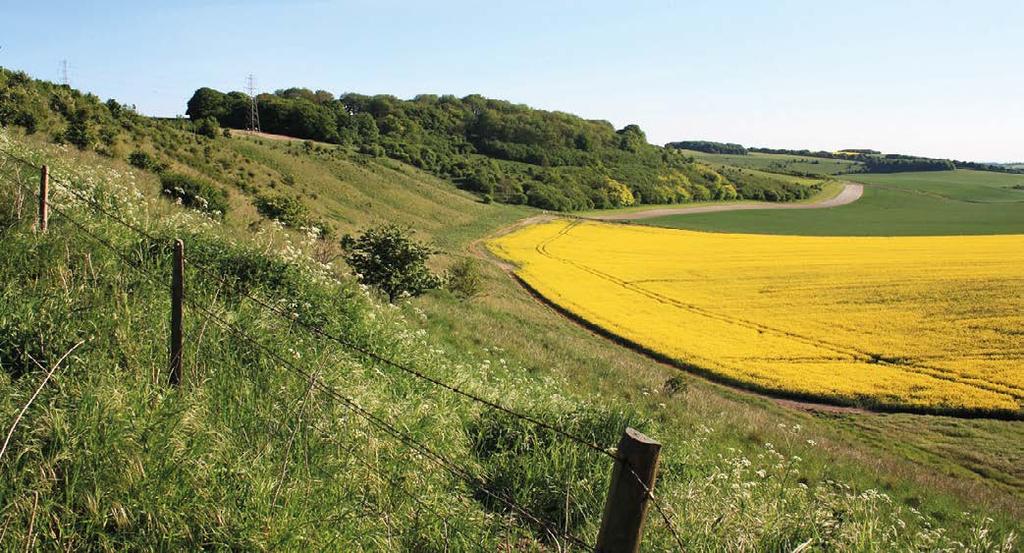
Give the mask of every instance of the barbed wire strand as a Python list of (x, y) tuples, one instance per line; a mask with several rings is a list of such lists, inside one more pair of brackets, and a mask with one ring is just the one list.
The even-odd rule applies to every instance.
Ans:
[(660, 501), (650, 488), (636, 472), (628, 462), (622, 460), (624, 466), (637, 481), (644, 490), (646, 496), (650, 499), (669, 530), (680, 551), (684, 551), (685, 547), (679, 534), (673, 522), (662, 505)]
[[(599, 444), (554, 425), (504, 406), (493, 401), (440, 380), (412, 367), (387, 358), (340, 336), (328, 332), (324, 328), (293, 317), (289, 313), (241, 288), (237, 282), (231, 283), (216, 271), (189, 258), (189, 266), (232, 288), (241, 295), (264, 308), (322, 338), (337, 342), (347, 349), (459, 395), (486, 406), (553, 432), (576, 443), (618, 461), (618, 456)], [(50, 180), (59, 184), (79, 199), (90, 204), (98, 211), (121, 225), (154, 242), (159, 240), (156, 236), (125, 220), (102, 206), (96, 201), (74, 190), (70, 185), (51, 175)], [(34, 167), (31, 162), (7, 152), (3, 152), (17, 160)]]
[[(545, 531), (553, 538), (563, 537), (566, 541), (586, 549), (591, 548), (586, 542), (570, 533), (560, 532), (556, 527), (504, 495), (487, 488), (483, 480), (400, 430), (391, 423), (377, 416), (343, 395), (331, 386), (296, 365), (244, 331), (209, 310), (186, 297), (185, 301), (191, 308), (204, 313), (213, 321), (227, 330), (248, 341), (287, 367), (293, 372), (312, 382), (325, 393), (339, 401), (352, 412), (424, 456), (475, 490), (496, 500)], [(72, 224), (88, 236), (112, 251), (119, 259), (152, 281), (156, 282), (156, 277), (133, 260), (125, 255), (109, 241), (101, 237), (62, 210), (47, 202), (55, 213)]]
[(589, 547), (586, 543), (571, 534), (560, 532), (552, 525), (505, 496), (486, 487), (481, 479), (399, 429), (391, 423), (360, 406), (353, 400), (344, 396), (333, 387), (293, 363), (264, 344), (260, 341), (205, 307), (185, 299), (192, 308), (204, 313), (223, 328), (254, 345), (298, 375), (310, 380), (322, 391), (340, 402), (351, 411), (423, 455), (439, 466), (480, 492), (500, 502), (543, 529), (554, 537), (561, 535), (571, 542), (582, 547)]
[[(391, 488), (397, 490), (423, 508), (432, 513), (437, 520), (444, 523), (447, 517), (441, 513), (437, 507), (429, 503), (408, 489), (399, 482), (397, 477), (389, 471), (380, 468), (373, 465), (369, 461), (350, 451), (347, 457), (354, 461), (389, 484)], [(314, 422), (309, 422), (304, 425), (320, 435), (322, 439), (335, 443), (333, 434), (322, 428)], [(335, 476), (318, 464), (311, 465), (322, 476), (326, 478), (332, 478)], [(468, 536), (456, 526), (452, 526), (454, 533), (458, 535), (464, 540), (469, 540)], [(271, 430), (279, 439), (283, 439), (283, 433), (281, 428), (275, 427)], [(447, 531), (449, 527), (446, 523), (444, 526)], [(293, 411), (287, 418), (292, 418)], [(303, 391), (303, 396), (307, 395)]]
[[(190, 266), (226, 285), (230, 286), (249, 300), (319, 336), (337, 342), (345, 348), (402, 371), (456, 394), (467, 398), (499, 411), (554, 432), (578, 444), (623, 463), (624, 465), (643, 488), (669, 529), (678, 545), (682, 548), (682, 542), (672, 521), (658, 499), (628, 463), (612, 452), (593, 442), (531, 416), (516, 411), (435, 378), (413, 368), (387, 358), (338, 336), (331, 334), (321, 327), (293, 318), (279, 308), (239, 288), (237, 283), (231, 283), (211, 269), (190, 259)], [(87, 203), (102, 214), (141, 236), (155, 242), (159, 240), (156, 236), (127, 221), (101, 206), (97, 201), (76, 191), (67, 183), (55, 178), (51, 174), (50, 179), (77, 198)], [(35, 165), (25, 159), (0, 149), (3, 153), (16, 160), (37, 169)], [(106, 246), (114, 251), (125, 263), (134, 266), (133, 261), (121, 254), (117, 249), (107, 242)], [(67, 219), (72, 220), (66, 214), (54, 208), (55, 212)], [(88, 234), (90, 232), (75, 221), (70, 221)], [(204, 311), (203, 307), (194, 306), (190, 303), (192, 307)], [(53, 208), (52, 203), (46, 202)]]
[[(85, 202), (102, 214), (107, 217), (128, 229), (152, 241), (157, 241), (159, 240), (155, 235), (128, 221), (101, 205), (98, 201), (83, 194), (74, 188), (72, 184), (63, 180), (50, 172), (48, 176), (50, 182), (60, 185), (65, 190), (81, 201)], [(5, 150), (0, 149), (0, 151), (12, 158), (37, 170), (42, 169), (29, 161), (19, 156), (12, 154)]]

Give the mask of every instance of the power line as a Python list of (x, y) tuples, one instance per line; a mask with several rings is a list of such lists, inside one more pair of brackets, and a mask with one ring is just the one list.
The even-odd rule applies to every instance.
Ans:
[(261, 132), (260, 125), (257, 97), (257, 90), (256, 81), (254, 75), (250, 73), (246, 80), (246, 90), (250, 100), (250, 112), (249, 131), (257, 132)]

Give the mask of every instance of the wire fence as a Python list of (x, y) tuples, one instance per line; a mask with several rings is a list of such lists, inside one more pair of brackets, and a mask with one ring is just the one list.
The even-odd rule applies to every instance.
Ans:
[[(517, 502), (506, 494), (494, 489), (486, 480), (398, 427), (394, 422), (374, 413), (323, 380), (320, 376), (283, 355), (208, 306), (195, 301), (186, 293), (183, 301), (192, 311), (202, 314), (204, 324), (211, 322), (257, 349), (264, 355), (339, 403), (351, 413), (423, 457), (473, 490), (499, 503), (551, 539), (560, 539), (572, 546), (593, 550), (593, 545)], [(507, 415), (553, 433), (583, 449), (620, 463), (624, 469), (642, 488), (663, 521), (679, 549), (683, 550), (683, 543), (667, 510), (633, 467), (612, 448), (598, 444), (594, 441), (532, 415), (522, 412), (443, 380), (420, 369), (378, 353), (339, 334), (330, 332), (324, 325), (316, 325), (243, 288), (237, 280), (231, 281), (213, 268), (189, 258), (187, 266), (219, 284), (219, 290), (228, 289), (264, 311), (301, 329), (313, 337), (336, 344), (348, 352), (396, 370), (420, 381), (489, 410)], [(96, 243), (114, 254), (120, 261), (157, 286), (171, 288), (165, 276), (147, 268), (141, 259), (134, 259), (62, 207), (47, 199), (43, 202), (48, 209)], [(50, 174), (48, 179), (100, 216), (119, 225), (152, 244), (160, 243), (162, 239), (119, 214), (113, 209), (76, 189), (73, 183)], [(31, 176), (37, 176), (41, 168), (29, 160), (0, 148), (0, 152), (15, 163), (14, 176), (3, 176), (31, 199), (35, 193), (26, 183)], [(403, 487), (397, 486), (416, 502), (443, 520), (442, 515)], [(352, 458), (372, 470), (379, 470), (353, 453)], [(394, 486), (398, 483), (389, 475), (384, 475)], [(19, 212), (27, 209), (19, 204)]]

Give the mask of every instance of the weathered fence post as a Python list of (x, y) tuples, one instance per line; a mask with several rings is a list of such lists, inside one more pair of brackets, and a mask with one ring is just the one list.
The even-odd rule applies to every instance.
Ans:
[(48, 224), (48, 185), (49, 177), (47, 165), (42, 165), (40, 173), (39, 198), (38, 223), (39, 232), (46, 232)]
[(661, 444), (651, 439), (634, 429), (627, 427), (620, 441), (617, 453), (618, 459), (614, 464), (611, 481), (596, 546), (597, 553), (634, 553), (638, 552), (647, 511), (649, 506), (650, 494), (653, 494)]
[(184, 245), (182, 240), (176, 239), (174, 245), (174, 252), (172, 276), (171, 301), (170, 371), (169, 382), (172, 386), (179, 386), (181, 382), (183, 354), (183, 311), (184, 289)]

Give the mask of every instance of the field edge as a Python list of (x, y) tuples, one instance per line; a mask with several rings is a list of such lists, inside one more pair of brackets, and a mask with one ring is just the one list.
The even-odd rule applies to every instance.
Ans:
[[(493, 240), (532, 225), (560, 220), (573, 221), (572, 217), (542, 216), (533, 216), (504, 227), (477, 241), (469, 247), (478, 257), (495, 264), (533, 298), (579, 326), (612, 342), (660, 363), (734, 389), (755, 394), (790, 408), (817, 408), (824, 411), (830, 408), (850, 409), (882, 414), (901, 414), (943, 416), (964, 419), (983, 419), (1013, 421), (1024, 421), (1024, 410), (1012, 411), (1001, 409), (934, 407), (887, 403), (876, 401), (857, 401), (835, 396), (780, 390), (733, 378), (702, 366), (677, 359), (648, 347), (591, 321), (549, 298), (518, 274), (519, 266), (495, 248)], [(625, 221), (595, 221), (607, 224), (633, 224)], [(475, 251), (477, 244), (483, 244), (486, 255)], [(784, 402), (796, 402), (796, 405), (788, 405)]]

